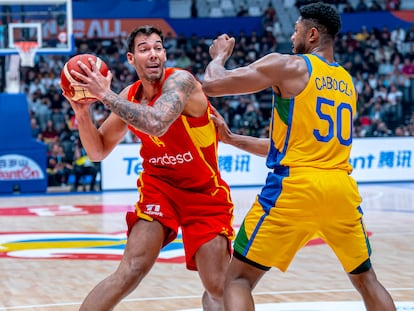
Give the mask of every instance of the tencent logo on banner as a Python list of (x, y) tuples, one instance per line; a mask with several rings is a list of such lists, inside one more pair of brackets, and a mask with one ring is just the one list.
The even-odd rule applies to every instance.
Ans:
[(8, 154), (0, 156), (0, 181), (13, 180), (31, 180), (44, 179), (44, 173), (37, 163), (30, 158), (22, 155), (14, 154)]

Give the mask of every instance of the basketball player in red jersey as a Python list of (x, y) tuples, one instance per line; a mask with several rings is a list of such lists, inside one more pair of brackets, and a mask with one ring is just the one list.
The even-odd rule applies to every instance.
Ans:
[(72, 85), (87, 89), (112, 112), (98, 130), (92, 121), (88, 105), (70, 101), (78, 119), (81, 141), (91, 160), (102, 161), (124, 137), (129, 129), (139, 136), (142, 144), (140, 152), (143, 159), (143, 169), (138, 178), (139, 199), (135, 206), (136, 211), (127, 213), (128, 237), (123, 258), (117, 270), (97, 285), (88, 295), (79, 310), (110, 310), (137, 287), (154, 264), (162, 248), (175, 239), (180, 227), (183, 237), (187, 269), (197, 270), (205, 290), (202, 299), (203, 310), (224, 310), (222, 299), (225, 273), (230, 259), (230, 241), (235, 236), (232, 228), (233, 208), (228, 185), (221, 178), (218, 168), (217, 144), (218, 140), (215, 126), (210, 116), (211, 108), (199, 82), (187, 70), (164, 68), (166, 52), (163, 46), (163, 36), (160, 30), (151, 26), (143, 26), (132, 31), (128, 38), (128, 62), (135, 68), (140, 80), (127, 87), (119, 95), (110, 90), (112, 75), (103, 76), (91, 59), (92, 70), (80, 64), (86, 74), (70, 73), (83, 81)]

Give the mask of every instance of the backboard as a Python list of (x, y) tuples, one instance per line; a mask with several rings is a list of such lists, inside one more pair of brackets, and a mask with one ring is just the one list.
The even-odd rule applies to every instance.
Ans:
[(14, 42), (29, 41), (37, 42), (39, 47), (36, 53), (43, 54), (69, 54), (73, 52), (74, 48), (72, 6), (72, 0), (0, 0), (0, 55), (18, 54), (17, 50)]

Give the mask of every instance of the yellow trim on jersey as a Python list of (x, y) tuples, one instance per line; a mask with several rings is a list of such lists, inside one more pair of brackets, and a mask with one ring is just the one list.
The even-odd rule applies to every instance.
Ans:
[[(189, 125), (187, 117), (182, 116), (182, 120), (183, 124), (192, 140), (196, 148), (199, 155), (204, 161), (206, 165), (210, 170), (216, 187), (220, 187), (226, 191), (228, 201), (231, 202), (231, 197), (230, 193), (227, 188), (222, 186), (219, 182), (217, 170), (211, 167), (205, 158), (201, 148), (211, 147), (214, 146), (216, 158), (218, 154), (218, 147), (216, 141), (216, 131), (214, 123), (211, 119), (210, 112), (211, 112), (209, 106), (207, 109), (208, 118), (209, 122), (205, 125), (200, 127), (192, 127)], [(209, 133), (213, 133), (213, 135), (208, 135)], [(234, 209), (234, 205), (232, 209)]]

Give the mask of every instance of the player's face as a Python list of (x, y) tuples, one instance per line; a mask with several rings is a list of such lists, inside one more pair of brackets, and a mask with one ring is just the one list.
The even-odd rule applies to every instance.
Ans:
[(164, 48), (160, 37), (156, 34), (152, 34), (149, 36), (141, 35), (137, 35), (134, 42), (135, 44), (135, 48), (134, 53), (129, 56), (129, 61), (136, 69), (139, 76), (141, 80), (144, 79), (150, 81), (155, 81), (161, 79), (164, 69), (164, 64), (166, 60), (166, 52)]
[(303, 22), (300, 17), (299, 17), (295, 25), (295, 30), (291, 37), (292, 45), (292, 52), (296, 54), (302, 54), (307, 52), (306, 43), (306, 31), (305, 26)]

